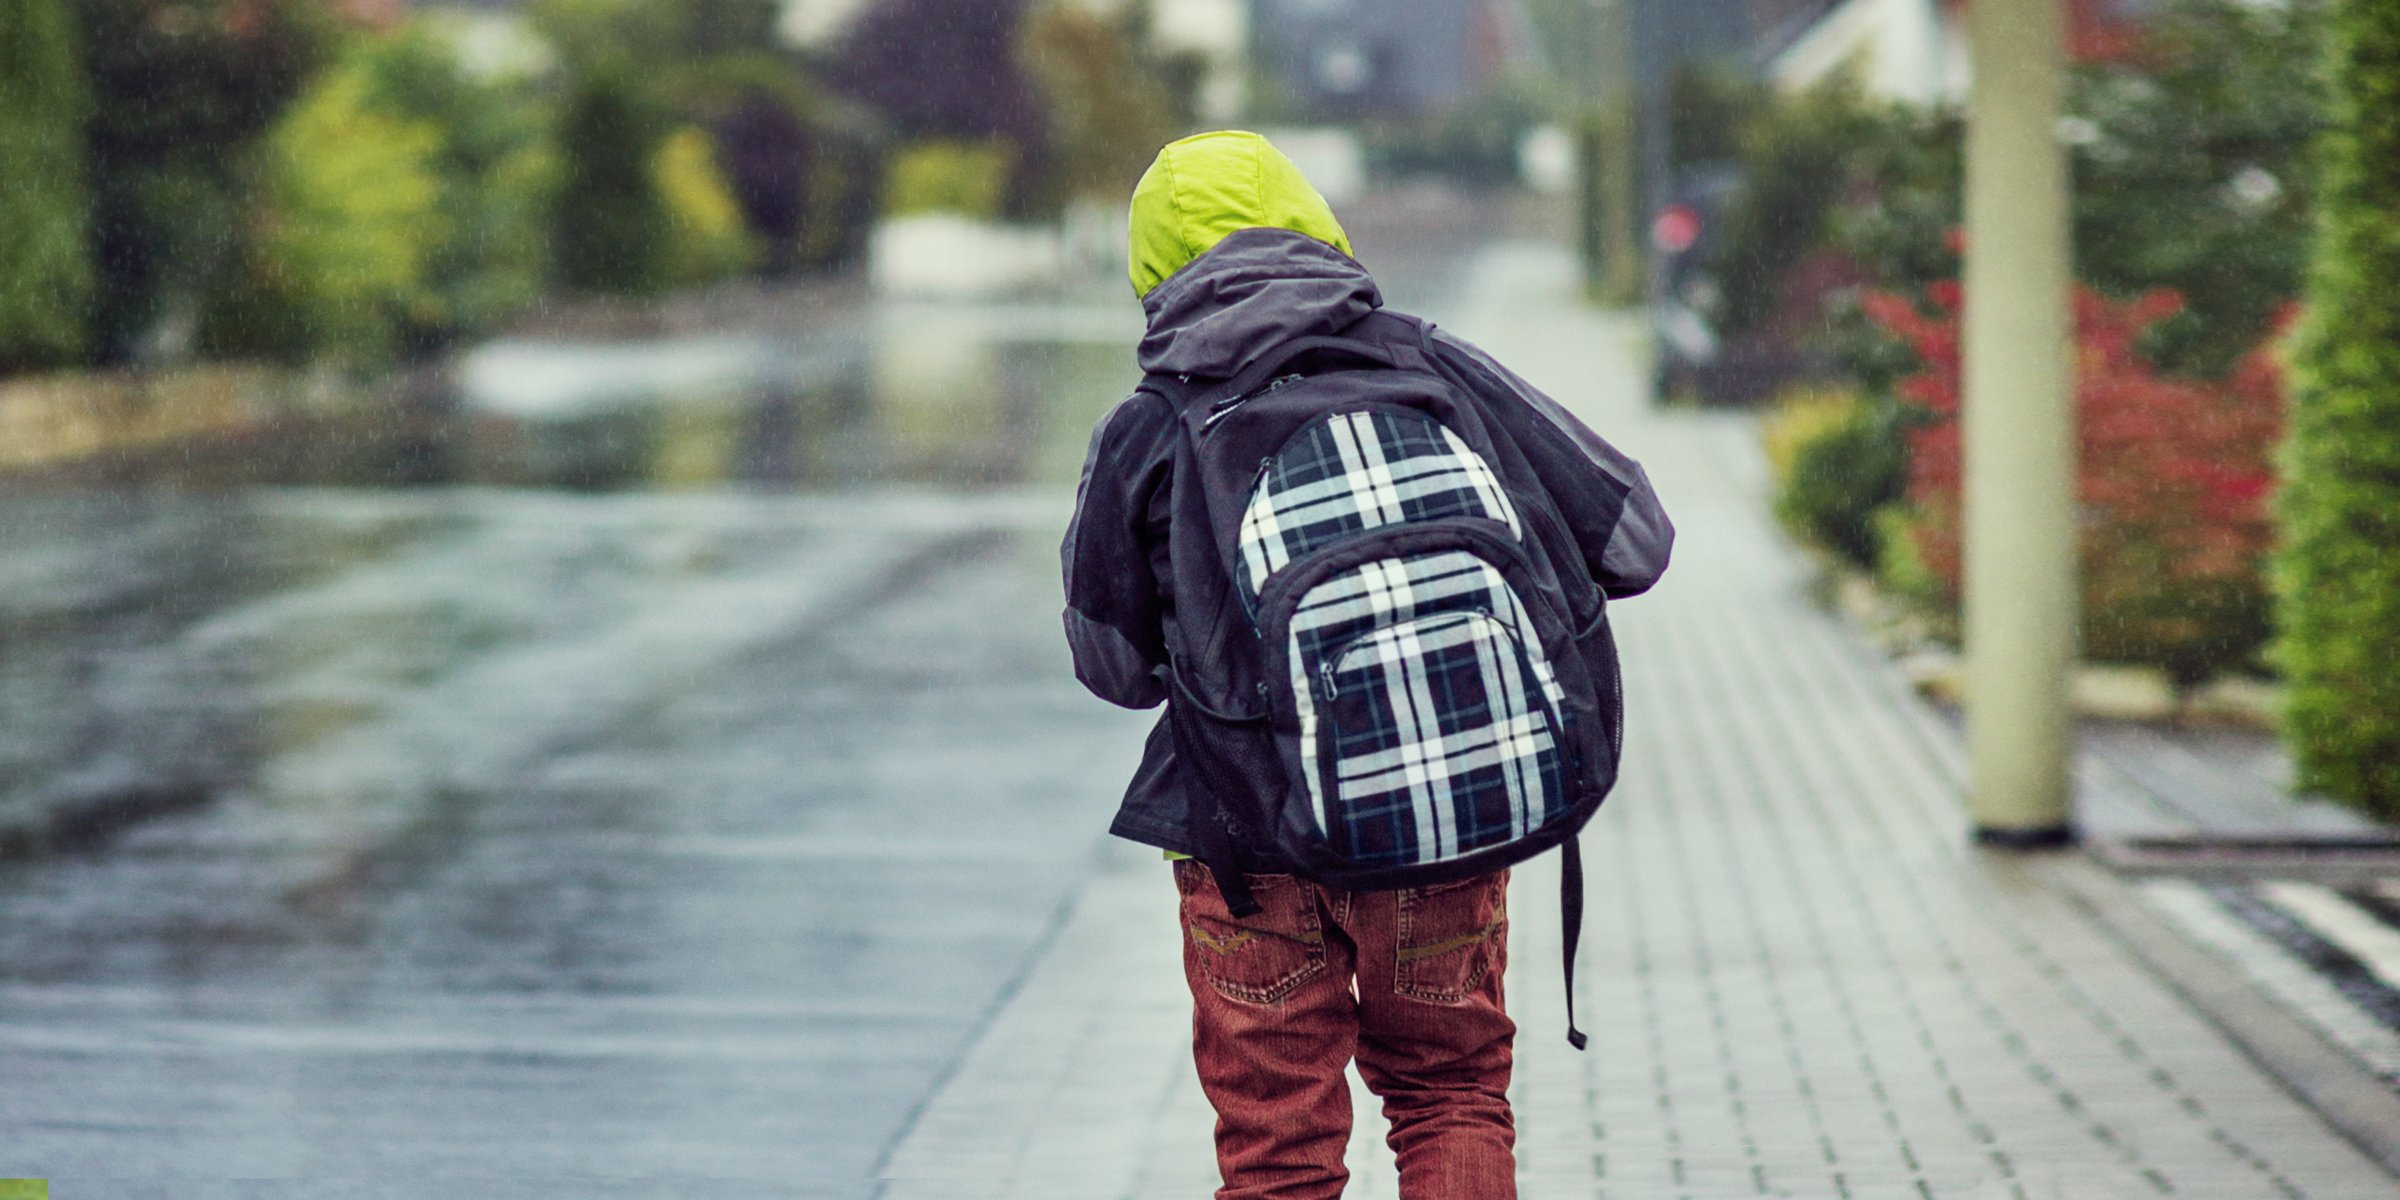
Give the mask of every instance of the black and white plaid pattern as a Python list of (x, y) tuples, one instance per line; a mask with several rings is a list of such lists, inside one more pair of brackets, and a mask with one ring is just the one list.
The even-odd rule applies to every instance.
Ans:
[[(1290, 625), (1290, 660), (1300, 725), (1300, 751), (1321, 832), (1346, 858), (1364, 864), (1398, 865), (1442, 862), (1526, 835), (1567, 808), (1555, 719), (1564, 698), (1514, 593), (1496, 569), (1464, 550), (1371, 561), (1319, 583), (1303, 596)], [(1328, 787), (1323, 748), (1330, 746), (1332, 759)]]
[(1502, 521), (1521, 539), (1518, 516), (1489, 465), (1452, 432), (1427, 416), (1379, 411), (1340, 413), (1294, 437), (1273, 459), (1249, 499), (1239, 530), (1238, 583), (1245, 605), (1255, 612), (1258, 593), (1271, 573), (1312, 550), (1380, 526), (1472, 515)]

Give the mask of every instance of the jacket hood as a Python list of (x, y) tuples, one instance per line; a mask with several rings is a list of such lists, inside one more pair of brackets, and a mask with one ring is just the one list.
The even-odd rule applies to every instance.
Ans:
[(1164, 146), (1134, 188), (1129, 221), (1130, 275), (1137, 297), (1142, 297), (1237, 230), (1256, 227), (1283, 228), (1307, 235), (1348, 254), (1351, 245), (1330, 207), (1293, 162), (1258, 134), (1241, 131), (1215, 131), (1181, 139)]
[(1308, 235), (1285, 229), (1260, 227), (1234, 231), (1142, 299), (1149, 329), (1137, 348), (1137, 363), (1147, 372), (1226, 379), (1271, 347), (1292, 338), (1335, 333), (1383, 304), (1371, 275), (1347, 254)]

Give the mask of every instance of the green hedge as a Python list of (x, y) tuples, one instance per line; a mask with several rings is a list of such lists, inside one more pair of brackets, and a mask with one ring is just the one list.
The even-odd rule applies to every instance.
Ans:
[(85, 307), (93, 285), (87, 248), (88, 201), (85, 184), (84, 128), (90, 96), (75, 48), (72, 23), (60, 0), (0, 0), (0, 311), (0, 372), (69, 362), (84, 350)]
[(2278, 562), (2282, 664), (2291, 682), (2285, 732), (2297, 760), (2300, 787), (2349, 802), (2385, 819), (2400, 819), (2400, 671), (2393, 670), (2394, 647), (2400, 647), (2400, 7), (2389, 0), (2336, 0), (2333, 13), (2331, 126), (2321, 145), (2320, 222), (2308, 291), (2308, 313), (2294, 355), (2298, 381), (2280, 510), (2285, 545)]

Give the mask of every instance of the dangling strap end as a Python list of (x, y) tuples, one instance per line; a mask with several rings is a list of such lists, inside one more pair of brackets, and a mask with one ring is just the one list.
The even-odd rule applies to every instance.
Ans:
[(1583, 874), (1577, 838), (1571, 836), (1562, 843), (1561, 915), (1562, 919), (1562, 963), (1569, 1045), (1580, 1051), (1586, 1048), (1588, 1037), (1576, 1027), (1574, 1012), (1574, 968), (1583, 919)]
[(1209, 868), (1230, 915), (1236, 918), (1245, 918), (1259, 914), (1263, 909), (1246, 882), (1244, 874), (1237, 869), (1229, 869), (1210, 862)]

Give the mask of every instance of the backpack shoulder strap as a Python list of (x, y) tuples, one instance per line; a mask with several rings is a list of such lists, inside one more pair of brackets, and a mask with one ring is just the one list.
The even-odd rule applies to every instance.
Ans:
[(1378, 309), (1378, 314), (1391, 316), (1395, 327), (1394, 336), (1405, 339), (1407, 356), (1414, 360), (1408, 365), (1437, 375), (1473, 395), (1477, 390), (1472, 383), (1435, 341), (1436, 323), (1420, 317)]

